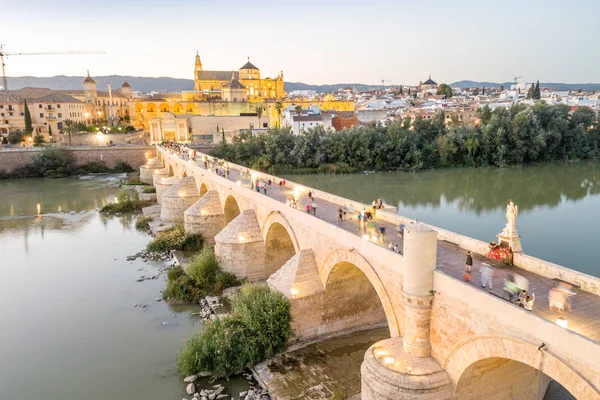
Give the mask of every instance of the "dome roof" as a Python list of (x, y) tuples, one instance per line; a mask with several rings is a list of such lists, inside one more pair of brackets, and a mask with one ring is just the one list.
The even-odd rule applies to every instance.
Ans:
[(122, 86), (123, 87), (131, 88), (131, 85), (125, 80)]
[(84, 81), (84, 83), (95, 83), (95, 82), (90, 76), (89, 71), (88, 69), (88, 74)]
[(426, 79), (426, 81), (421, 84), (425, 85), (437, 85), (437, 83), (431, 79), (431, 77), (430, 75), (427, 81)]
[(230, 81), (222, 86), (225, 88), (234, 89), (245, 89), (245, 86), (238, 80), (234, 78)]
[(240, 69), (246, 69), (259, 70), (258, 68), (249, 61), (249, 56), (248, 59), (247, 63), (243, 65)]

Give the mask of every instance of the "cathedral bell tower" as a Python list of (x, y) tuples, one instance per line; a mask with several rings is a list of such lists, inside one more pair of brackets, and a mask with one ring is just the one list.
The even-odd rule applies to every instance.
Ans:
[(197, 52), (195, 59), (195, 73), (203, 70), (202, 65), (198, 51)]

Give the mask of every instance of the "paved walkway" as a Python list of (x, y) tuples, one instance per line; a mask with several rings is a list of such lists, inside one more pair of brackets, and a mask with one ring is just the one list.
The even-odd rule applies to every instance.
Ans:
[[(481, 280), (480, 267), (482, 263), (486, 261), (485, 257), (473, 253), (474, 262), (470, 285), (497, 297), (503, 301), (508, 301), (503, 290), (504, 278), (509, 272), (513, 271), (529, 280), (529, 293), (534, 293), (536, 298), (534, 305), (533, 313), (554, 323), (561, 314), (549, 310), (548, 295), (549, 291), (554, 285), (554, 280), (513, 267), (492, 267), (494, 271), (493, 280), (493, 289), (484, 289), (480, 287)], [(598, 296), (580, 290), (577, 295), (571, 298), (572, 312), (565, 311), (562, 315), (567, 319), (569, 329), (600, 343), (600, 300)], [(438, 240), (437, 269), (457, 279), (462, 280), (465, 267), (466, 251), (453, 244)], [(338, 205), (315, 197), (317, 208), (316, 217), (331, 223), (336, 224), (358, 236), (362, 236), (366, 232), (357, 228), (356, 212), (349, 214), (347, 219), (341, 223), (338, 220)], [(378, 245), (387, 247), (390, 240), (402, 249), (403, 245), (402, 240), (398, 238), (396, 233), (397, 227), (389, 222), (379, 220), (376, 216), (376, 226), (382, 225), (386, 227), (386, 242)], [(285, 203), (287, 196), (293, 195), (293, 190), (273, 183), (267, 192), (267, 196)], [(246, 187), (250, 189), (251, 185), (249, 179), (242, 177), (239, 171), (232, 169), (228, 179), (235, 182), (239, 180)], [(307, 194), (303, 193), (299, 202), (298, 210), (305, 211), (308, 201)], [(197, 165), (203, 167), (202, 163), (198, 160)]]

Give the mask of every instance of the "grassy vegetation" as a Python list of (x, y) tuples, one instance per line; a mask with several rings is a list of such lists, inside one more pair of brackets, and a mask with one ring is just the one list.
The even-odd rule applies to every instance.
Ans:
[(156, 193), (156, 188), (152, 186), (147, 186), (149, 187), (145, 187), (142, 192), (145, 193)]
[(123, 186), (133, 185), (131, 186), (139, 185), (148, 186), (149, 184), (145, 182), (143, 182), (138, 179), (136, 180), (132, 180), (124, 181), (120, 184)]
[(178, 356), (178, 366), (181, 374), (188, 375), (204, 371), (212, 373), (214, 378), (225, 378), (239, 373), (244, 369), (264, 360), (284, 350), (289, 339), (292, 335), (290, 303), (282, 294), (272, 290), (265, 285), (255, 284), (245, 285), (233, 299), (231, 315), (210, 321), (205, 326), (201, 333), (188, 339)]
[(121, 190), (117, 195), (117, 202), (105, 205), (100, 211), (107, 214), (124, 213), (137, 211), (141, 209), (141, 207), (145, 205), (145, 203), (140, 201), (139, 196), (134, 190)]
[(157, 235), (147, 246), (147, 250), (153, 252), (157, 252), (174, 250), (189, 251), (198, 251), (202, 249), (204, 244), (204, 240), (201, 234), (186, 233), (183, 224), (178, 224), (170, 228), (165, 230), (157, 234)]
[(149, 222), (150, 222), (154, 219), (150, 216), (140, 216), (136, 221), (136, 222), (135, 226), (137, 230), (148, 231), (150, 228)]
[(197, 303), (203, 298), (208, 295), (218, 295), (222, 293), (223, 289), (240, 284), (234, 275), (221, 270), (214, 252), (213, 248), (206, 247), (190, 261), (186, 274), (181, 267), (177, 267), (170, 269), (167, 276), (168, 280), (167, 288), (163, 292), (163, 298), (186, 303)]

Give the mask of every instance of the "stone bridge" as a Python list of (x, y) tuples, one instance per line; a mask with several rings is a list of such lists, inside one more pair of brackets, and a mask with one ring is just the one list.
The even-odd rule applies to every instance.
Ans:
[[(362, 204), (321, 191), (302, 187), (291, 182), (281, 185), (281, 179), (231, 164), (229, 177), (217, 176), (212, 157), (200, 154), (193, 160), (186, 154), (175, 154), (157, 147), (157, 157), (141, 168), (141, 179), (156, 185), (162, 221), (184, 221), (186, 230), (203, 234), (208, 242), (213, 243), (222, 268), (251, 281), (264, 281), (290, 299), (296, 335), (300, 339), (320, 338), (381, 325), (388, 326), (390, 338), (374, 344), (366, 353), (362, 369), (362, 399), (543, 399), (550, 382), (556, 381), (578, 399), (600, 399), (600, 312), (599, 308), (600, 280), (524, 255), (515, 255), (515, 263), (537, 297), (534, 312), (528, 312), (502, 298), (501, 284), (490, 292), (461, 280), (466, 249), (476, 252), (473, 281), (477, 282), (477, 265), (482, 262), (486, 244), (448, 231), (420, 223), (384, 210), (377, 212), (377, 223), (388, 227), (388, 236), (395, 235), (395, 225), (406, 223), (404, 240), (393, 238), (403, 249), (403, 255), (391, 251), (357, 226), (355, 218), (338, 222), (337, 210), (340, 205), (347, 205), (351, 216), (363, 208)], [(555, 277), (569, 281), (582, 287), (573, 304), (573, 313), (568, 314), (569, 329), (556, 325), (556, 316), (547, 310), (546, 295)], [(250, 180), (253, 176), (273, 181), (266, 195), (251, 188)], [(318, 204), (316, 215), (308, 214), (302, 209), (309, 189)], [(301, 200), (298, 210), (286, 205), (286, 197), (295, 192)], [(498, 268), (496, 279), (507, 272)]]

